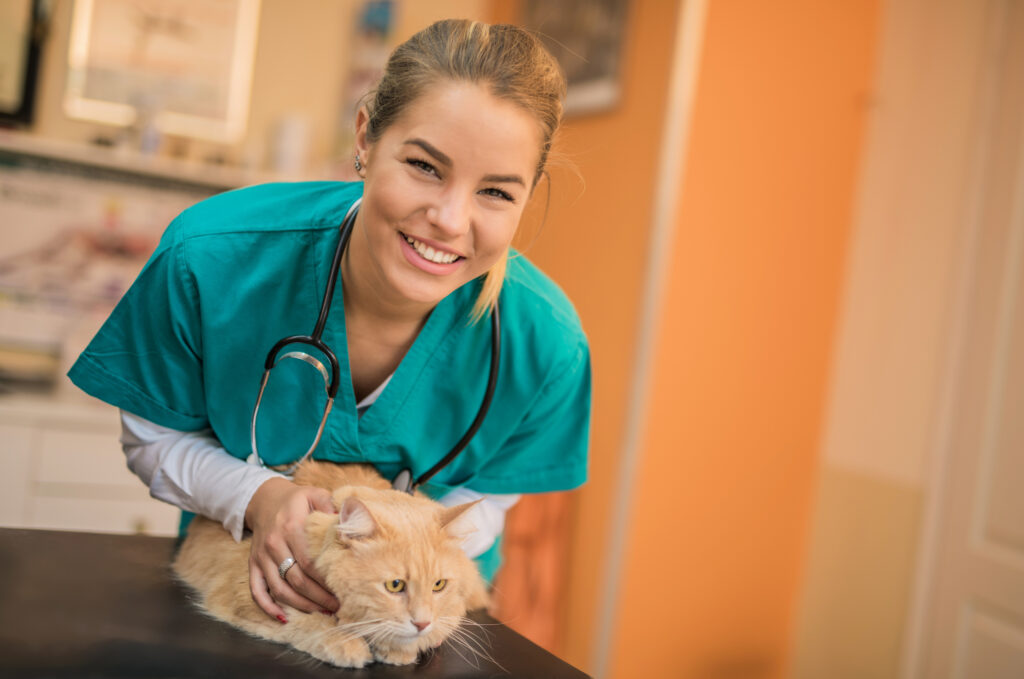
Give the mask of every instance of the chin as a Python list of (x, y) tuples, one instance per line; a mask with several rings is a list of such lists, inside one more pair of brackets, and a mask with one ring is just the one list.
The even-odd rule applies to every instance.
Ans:
[(467, 282), (460, 277), (457, 281), (453, 280), (444, 285), (438, 280), (423, 279), (426, 277), (415, 276), (415, 271), (413, 276), (402, 276), (400, 281), (395, 281), (394, 289), (405, 299), (412, 303), (435, 306), (450, 294)]

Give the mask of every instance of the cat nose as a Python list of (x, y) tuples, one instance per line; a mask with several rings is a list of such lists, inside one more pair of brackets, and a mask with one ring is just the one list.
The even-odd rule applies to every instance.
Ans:
[(430, 625), (430, 621), (417, 621), (413, 620), (412, 623), (417, 629), (417, 630), (421, 632)]

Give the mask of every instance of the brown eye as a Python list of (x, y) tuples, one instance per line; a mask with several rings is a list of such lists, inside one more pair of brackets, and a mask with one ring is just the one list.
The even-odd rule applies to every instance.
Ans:
[(385, 582), (385, 586), (388, 591), (394, 593), (399, 593), (405, 590), (406, 584), (404, 580), (399, 579), (395, 579), (390, 581)]
[(434, 583), (433, 587), (433, 591), (436, 592), (443, 590), (447, 583), (447, 579), (440, 579)]

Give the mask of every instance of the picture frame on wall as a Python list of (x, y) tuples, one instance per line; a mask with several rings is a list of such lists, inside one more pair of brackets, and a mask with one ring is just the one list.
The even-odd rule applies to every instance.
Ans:
[(153, 124), (161, 133), (224, 143), (235, 142), (244, 135), (248, 113), (261, 0), (76, 0), (73, 13), (64, 108), (69, 117), (120, 126)]
[(48, 22), (48, 4), (42, 0), (4, 0), (0, 5), (0, 126), (26, 126), (32, 123), (41, 52)]
[(613, 108), (621, 98), (620, 71), (628, 8), (628, 0), (561, 0), (555, 3), (548, 0), (524, 0), (522, 7), (522, 22), (525, 27), (536, 32), (546, 47), (555, 57), (565, 72), (568, 87), (564, 111), (567, 116), (596, 113)]

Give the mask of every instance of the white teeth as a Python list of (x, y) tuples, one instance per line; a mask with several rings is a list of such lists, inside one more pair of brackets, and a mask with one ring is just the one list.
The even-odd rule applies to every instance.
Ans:
[(423, 258), (435, 263), (442, 264), (449, 264), (459, 259), (459, 255), (438, 251), (417, 240), (406, 235), (405, 239)]

